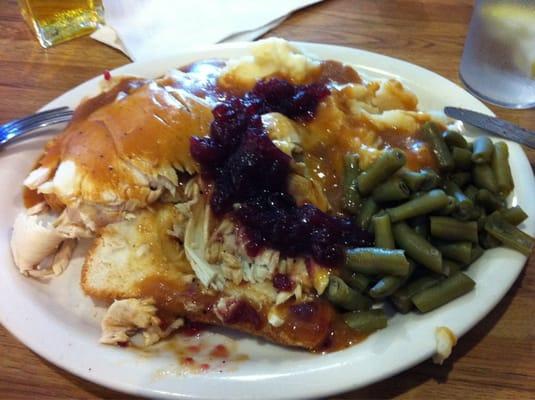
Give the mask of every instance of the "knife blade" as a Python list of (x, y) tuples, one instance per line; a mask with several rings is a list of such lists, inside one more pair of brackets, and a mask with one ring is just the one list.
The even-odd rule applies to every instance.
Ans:
[(453, 107), (445, 107), (444, 111), (447, 116), (460, 120), (469, 124), (488, 131), (505, 138), (525, 145), (531, 148), (535, 148), (535, 132), (531, 131), (508, 122), (501, 119), (473, 111), (465, 109)]

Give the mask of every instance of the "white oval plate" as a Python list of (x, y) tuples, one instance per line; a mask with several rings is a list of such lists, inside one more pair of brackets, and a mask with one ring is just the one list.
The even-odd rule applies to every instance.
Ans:
[[(388, 328), (372, 335), (361, 344), (336, 353), (319, 355), (284, 348), (243, 336), (235, 336), (239, 352), (249, 355), (249, 360), (223, 369), (199, 374), (183, 373), (172, 354), (161, 353), (154, 356), (140, 356), (137, 352), (98, 344), (101, 309), (83, 295), (79, 285), (79, 254), (64, 275), (46, 284), (22, 277), (13, 265), (8, 244), (14, 216), (21, 207), (21, 187), (23, 179), (41, 150), (45, 139), (41, 138), (10, 146), (0, 157), (0, 180), (4, 186), (0, 198), (0, 259), (3, 263), (0, 273), (0, 316), (2, 324), (31, 349), (53, 363), (83, 378), (120, 391), (152, 397), (222, 399), (270, 398), (274, 399), (319, 397), (360, 387), (388, 377), (412, 366), (431, 356), (435, 350), (435, 328), (446, 325), (459, 337), (486, 315), (504, 295), (518, 276), (526, 260), (520, 253), (501, 248), (488, 251), (467, 272), (478, 283), (474, 291), (435, 311), (424, 315), (397, 315), (389, 321)], [(490, 110), (460, 87), (434, 73), (403, 61), (356, 49), (300, 42), (301, 49), (322, 59), (337, 59), (352, 64), (369, 78), (397, 78), (418, 95), (421, 110), (440, 110), (447, 105), (467, 108), (490, 114)], [(170, 69), (199, 59), (240, 56), (248, 53), (249, 44), (224, 44), (186, 52), (157, 61), (130, 64), (113, 71), (112, 75), (129, 74), (151, 77), (160, 76)], [(516, 189), (510, 203), (520, 204), (531, 217), (521, 227), (530, 234), (535, 233), (535, 182), (526, 156), (518, 145), (509, 142), (511, 163)], [(74, 107), (83, 97), (98, 93), (102, 77), (97, 77), (75, 88), (48, 104), (45, 109), (64, 105)]]

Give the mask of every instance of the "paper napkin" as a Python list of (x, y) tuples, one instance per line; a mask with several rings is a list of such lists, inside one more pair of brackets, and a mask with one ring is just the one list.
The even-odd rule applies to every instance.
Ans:
[(152, 59), (171, 54), (184, 49), (226, 41), (250, 41), (262, 35), (279, 24), (292, 12), (323, 0), (274, 0), (268, 1), (238, 0), (104, 0), (105, 16), (106, 24), (90, 36), (95, 39), (118, 49), (135, 61)]

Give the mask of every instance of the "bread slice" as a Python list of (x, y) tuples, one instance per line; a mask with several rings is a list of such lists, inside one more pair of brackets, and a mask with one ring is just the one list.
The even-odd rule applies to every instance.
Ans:
[(317, 299), (294, 307), (291, 300), (279, 306), (275, 305), (277, 293), (270, 280), (255, 284), (241, 281), (238, 285), (226, 280), (223, 290), (217, 290), (203, 286), (196, 276), (186, 257), (181, 238), (181, 232), (188, 217), (172, 204), (163, 204), (151, 209), (143, 210), (130, 218), (104, 227), (90, 250), (83, 267), (81, 281), (83, 290), (93, 298), (110, 302), (116, 299), (141, 298), (153, 298), (161, 316), (168, 318), (185, 317), (190, 320), (228, 327), (266, 338), (276, 343), (313, 349), (318, 348), (325, 340), (334, 315), (332, 308), (326, 303)]
[(191, 267), (184, 254), (183, 248), (178, 239), (170, 235), (175, 224), (180, 224), (186, 218), (172, 204), (165, 204), (152, 209), (147, 209), (135, 215), (131, 214), (127, 219), (120, 222), (108, 225), (101, 230), (87, 256), (83, 267), (81, 281), (83, 290), (94, 298), (107, 301), (117, 299), (137, 297), (140, 295), (139, 283), (152, 276), (161, 276), (172, 281), (179, 282), (187, 280), (191, 281), (194, 277)]

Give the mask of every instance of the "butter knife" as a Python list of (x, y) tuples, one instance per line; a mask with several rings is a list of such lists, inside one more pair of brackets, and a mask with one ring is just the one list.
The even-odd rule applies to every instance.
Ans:
[(525, 145), (535, 149), (535, 132), (523, 128), (498, 118), (489, 116), (481, 113), (465, 109), (453, 107), (445, 107), (444, 111), (447, 116), (460, 120), (469, 124), (488, 131), (505, 138)]

